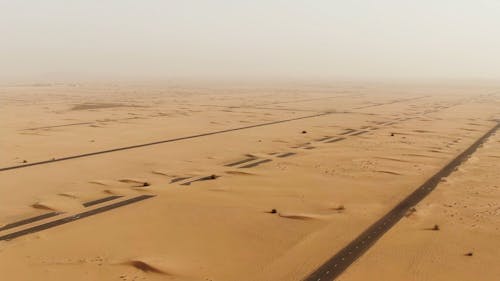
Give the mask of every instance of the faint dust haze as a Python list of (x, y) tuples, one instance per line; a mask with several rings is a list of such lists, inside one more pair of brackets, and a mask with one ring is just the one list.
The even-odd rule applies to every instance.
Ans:
[(500, 71), (500, 2), (484, 0), (431, 1), (367, 0), (342, 1), (334, 0), (251, 1), (231, 0), (196, 1), (192, 0), (147, 0), (143, 1), (119, 0), (98, 1), (28, 0), (1, 0), (0, 9), (0, 80), (89, 79), (146, 79), (186, 77), (191, 78), (303, 78), (376, 79), (380, 78), (481, 79), (498, 79)]

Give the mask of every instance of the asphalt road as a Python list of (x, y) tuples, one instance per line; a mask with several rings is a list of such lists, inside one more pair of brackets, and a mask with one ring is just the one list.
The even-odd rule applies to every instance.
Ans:
[[(65, 224), (88, 217), (124, 206), (131, 204), (154, 197), (156, 195), (142, 195), (135, 197), (122, 201), (80, 213), (70, 216), (46, 223), (11, 233), (6, 235), (0, 236), (0, 241), (6, 241), (10, 240), (26, 235), (34, 233)], [(49, 215), (53, 213), (50, 213), (46, 215)], [(38, 220), (38, 217), (35, 218)], [(111, 199), (107, 200), (110, 201)]]
[(433, 191), (442, 179), (448, 176), (460, 165), (464, 162), (492, 135), (500, 128), (500, 123), (498, 123), (469, 147), (429, 179), (403, 200), (390, 211), (367, 229), (341, 250), (303, 280), (306, 281), (330, 281), (335, 279), (340, 275), (355, 261), (360, 257), (402, 218), (403, 218), (410, 208), (417, 204)]
[(81, 158), (104, 154), (133, 149), (161, 144), (165, 143), (185, 140), (220, 134), (236, 131), (260, 127), (289, 122), (299, 120), (323, 116), (328, 115), (333, 113), (324, 113), (311, 115), (275, 121), (247, 126), (234, 128), (223, 130), (215, 131), (182, 137), (140, 144), (115, 148), (111, 149), (92, 152), (68, 156), (65, 157), (29, 163), (12, 166), (0, 167), (0, 172), (10, 170), (18, 169), (27, 167), (47, 164)]

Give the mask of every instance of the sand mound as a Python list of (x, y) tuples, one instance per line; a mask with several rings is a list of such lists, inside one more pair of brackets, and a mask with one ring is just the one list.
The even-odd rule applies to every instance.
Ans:
[(140, 179), (131, 179), (127, 178), (125, 179), (121, 179), (118, 181), (125, 183), (143, 183), (147, 181)]
[(58, 194), (59, 196), (66, 197), (70, 198), (75, 199), (79, 198), (78, 195), (74, 194), (76, 193), (68, 192), (63, 192), (65, 193), (60, 193)]
[(397, 158), (385, 157), (376, 157), (374, 158), (380, 159), (392, 161), (401, 162), (407, 163), (411, 161), (409, 161)]
[(256, 175), (253, 173), (251, 173), (239, 171), (226, 171), (225, 173), (232, 175)]
[(333, 205), (328, 208), (329, 209), (335, 211), (339, 213), (344, 212), (346, 208), (345, 207), (344, 205), (340, 204), (338, 205)]
[(103, 186), (108, 186), (109, 184), (108, 182), (101, 180), (92, 180), (94, 181), (90, 181), (89, 183)]
[(138, 260), (133, 260), (126, 263), (144, 272), (152, 272), (157, 273), (166, 274), (165, 271), (162, 270), (146, 262)]
[[(174, 265), (163, 258), (149, 257), (142, 257), (140, 258), (135, 258), (127, 261), (122, 264), (124, 264), (135, 268), (145, 273), (154, 273), (171, 276), (176, 276), (180, 275), (178, 266)], [(177, 267), (177, 270), (173, 269)]]
[(52, 198), (46, 200), (42, 200), (31, 205), (31, 207), (37, 209), (55, 211), (71, 211), (78, 210), (82, 208), (82, 205), (77, 201), (72, 199), (72, 198), (63, 196), (65, 197)]
[(133, 187), (145, 187), (150, 185), (150, 184), (147, 180), (141, 179), (131, 179), (128, 178), (124, 179), (120, 179), (119, 182), (130, 184), (134, 184)]
[(373, 172), (382, 173), (394, 175), (401, 175), (401, 174), (396, 172), (385, 170), (376, 170)]
[(49, 210), (54, 211), (58, 209), (54, 208), (47, 204), (46, 203), (38, 202), (39, 203), (35, 203), (31, 205), (32, 207), (36, 209)]
[(422, 154), (410, 153), (406, 153), (401, 155), (406, 156), (420, 157), (424, 158), (436, 158), (438, 157), (427, 155)]
[(107, 189), (105, 190), (102, 191), (106, 194), (115, 195), (123, 195), (124, 193), (122, 189)]
[(301, 213), (279, 213), (279, 216), (284, 218), (298, 220), (313, 220), (321, 218), (318, 215)]
[(166, 172), (159, 170), (153, 170), (151, 173), (158, 175), (166, 176), (171, 177), (175, 177), (175, 175), (170, 174)]

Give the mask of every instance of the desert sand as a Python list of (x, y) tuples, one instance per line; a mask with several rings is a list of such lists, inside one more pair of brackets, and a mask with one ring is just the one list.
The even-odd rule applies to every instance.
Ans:
[[(303, 280), (493, 127), (500, 118), (500, 89), (494, 85), (469, 85), (342, 83), (221, 84), (184, 82), (157, 84), (106, 84), (102, 83), (56, 84), (13, 84), (0, 86), (1, 135), (0, 140), (0, 280), (169, 280), (244, 281)], [(500, 158), (500, 133), (495, 133), (463, 163), (369, 249), (336, 279), (343, 280), (495, 280), (500, 274), (500, 188), (498, 171)]]

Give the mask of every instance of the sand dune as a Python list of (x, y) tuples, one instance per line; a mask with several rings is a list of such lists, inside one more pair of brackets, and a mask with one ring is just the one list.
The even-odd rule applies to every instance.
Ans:
[(140, 179), (126, 178), (124, 179), (119, 179), (118, 181), (123, 183), (132, 184), (133, 187), (146, 187), (150, 185), (150, 183), (145, 179)]
[(81, 208), (81, 204), (71, 196), (63, 196), (58, 198), (54, 197), (55, 198), (50, 198), (33, 203), (31, 206), (36, 209), (55, 211), (69, 211), (76, 210), (80, 208)]
[(169, 275), (166, 270), (167, 269), (160, 269), (162, 268), (162, 264), (154, 261), (146, 261), (137, 259), (133, 259), (135, 260), (128, 261), (124, 263), (124, 264), (132, 266), (144, 272), (149, 272), (162, 274)]
[[(39, 87), (0, 87), (0, 106), (5, 113), (2, 122), (0, 169), (0, 270), (4, 279), (19, 281), (44, 280), (203, 280), (208, 281), (303, 280), (472, 144), (496, 123), (492, 119), (500, 118), (498, 95), (480, 96), (496, 87), (436, 87), (421, 85), (356, 85), (347, 83), (303, 85), (171, 85), (97, 85), (84, 83), (76, 87), (62, 84)], [(500, 274), (496, 266), (500, 207), (498, 203), (498, 153), (500, 142), (498, 132), (452, 174), (437, 180), (437, 188), (420, 203), (411, 205), (398, 222), (342, 273), (339, 280), (493, 280)]]

